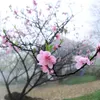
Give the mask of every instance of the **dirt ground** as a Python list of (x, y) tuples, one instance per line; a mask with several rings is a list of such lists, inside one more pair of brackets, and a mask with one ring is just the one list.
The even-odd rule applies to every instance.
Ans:
[[(28, 95), (33, 97), (37, 97), (44, 98), (44, 100), (61, 100), (65, 98), (69, 98), (81, 96), (82, 95), (91, 93), (96, 90), (100, 89), (100, 81), (93, 81), (95, 82), (91, 82), (77, 85), (66, 85), (54, 84), (50, 84), (48, 85), (47, 83), (46, 87), (42, 86), (43, 87), (38, 87), (31, 91)], [(0, 100), (2, 100), (2, 99), (6, 93), (6, 91), (4, 87), (2, 87), (4, 86), (0, 87), (0, 98), (1, 98)], [(20, 91), (21, 88), (18, 88), (17, 86), (17, 91)], [(16, 87), (12, 87), (14, 86), (11, 87), (13, 90), (14, 91)]]

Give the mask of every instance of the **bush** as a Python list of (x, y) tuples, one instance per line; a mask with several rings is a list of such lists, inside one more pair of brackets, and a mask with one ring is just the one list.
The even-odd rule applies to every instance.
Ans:
[(95, 74), (98, 80), (99, 78), (100, 80), (100, 69), (98, 70), (97, 70)]
[(100, 68), (96, 66), (89, 66), (85, 68), (85, 74), (88, 75), (96, 75), (97, 72)]
[(85, 75), (83, 76), (75, 76), (71, 77), (66, 80), (63, 80), (61, 84), (65, 84), (70, 85), (78, 84), (90, 82), (97, 80), (96, 76), (90, 75)]

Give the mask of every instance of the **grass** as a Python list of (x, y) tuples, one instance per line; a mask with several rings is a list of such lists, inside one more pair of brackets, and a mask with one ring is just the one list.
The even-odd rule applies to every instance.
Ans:
[(65, 100), (100, 100), (100, 90), (96, 91), (95, 92), (88, 95), (86, 95), (74, 98), (68, 99), (62, 99)]
[(89, 75), (85, 75), (83, 76), (75, 76), (68, 78), (70, 79), (64, 80), (60, 83), (63, 84), (71, 85), (78, 84), (90, 82), (97, 80), (96, 76), (91, 75), (93, 76)]

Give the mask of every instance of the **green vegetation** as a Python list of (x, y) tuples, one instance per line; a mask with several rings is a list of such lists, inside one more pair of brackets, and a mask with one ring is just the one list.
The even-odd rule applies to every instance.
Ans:
[(74, 98), (70, 99), (62, 99), (65, 100), (100, 100), (100, 90), (96, 91), (95, 92), (88, 95), (86, 95)]
[(68, 79), (64, 80), (61, 82), (59, 83), (64, 84), (71, 85), (84, 83), (91, 82), (97, 80), (96, 76), (90, 75), (86, 75), (82, 76), (77, 76), (69, 77)]

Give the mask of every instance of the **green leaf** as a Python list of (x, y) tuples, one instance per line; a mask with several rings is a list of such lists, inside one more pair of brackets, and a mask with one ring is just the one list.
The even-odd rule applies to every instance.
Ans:
[(53, 45), (49, 45), (49, 51), (51, 51), (53, 47)]
[(91, 59), (93, 56), (94, 55), (89, 55), (89, 59)]
[(46, 51), (48, 51), (48, 44), (46, 42)]
[(54, 45), (50, 45), (46, 43), (46, 51), (50, 51), (49, 52), (52, 50), (53, 46)]
[(60, 39), (60, 44), (62, 44), (64, 40), (62, 39)]
[(34, 54), (36, 51), (35, 47), (33, 50)]
[(6, 30), (4, 29), (3, 28), (3, 33), (6, 34)]
[(16, 25), (14, 25), (15, 30), (16, 29)]
[(13, 43), (16, 45), (18, 45), (18, 42), (16, 41)]
[(68, 32), (67, 29), (65, 29), (63, 30), (65, 34)]

